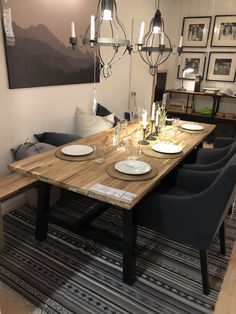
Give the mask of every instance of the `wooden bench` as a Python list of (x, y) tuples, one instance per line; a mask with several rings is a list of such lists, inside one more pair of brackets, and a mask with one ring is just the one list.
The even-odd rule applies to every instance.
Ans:
[(234, 242), (233, 250), (232, 251), (228, 266), (223, 282), (217, 301), (215, 309), (214, 314), (232, 314), (236, 313), (236, 242)]
[(36, 179), (29, 177), (24, 176), (18, 173), (14, 173), (7, 176), (3, 177), (0, 178), (0, 253), (4, 248), (4, 243), (3, 224), (2, 219), (1, 202), (12, 197), (13, 196), (25, 190), (34, 185), (37, 181)]

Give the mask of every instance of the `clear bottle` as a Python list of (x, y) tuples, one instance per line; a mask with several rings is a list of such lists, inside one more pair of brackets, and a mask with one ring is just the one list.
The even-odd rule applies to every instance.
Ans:
[(138, 108), (136, 102), (136, 92), (132, 91), (131, 94), (131, 106), (132, 120), (138, 120), (139, 118), (139, 113)]

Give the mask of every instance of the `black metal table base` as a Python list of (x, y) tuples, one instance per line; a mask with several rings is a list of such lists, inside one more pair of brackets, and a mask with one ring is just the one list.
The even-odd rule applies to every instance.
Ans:
[[(75, 224), (73, 226), (58, 220), (54, 220), (53, 222), (75, 233), (86, 237), (110, 247), (123, 253), (123, 281), (131, 286), (136, 281), (136, 264), (135, 249), (137, 233), (137, 227), (134, 216), (134, 210), (123, 209), (123, 237), (119, 237), (112, 234), (107, 231), (99, 229), (89, 224), (94, 220), (108, 208), (111, 204), (104, 203), (104, 206), (98, 206), (84, 216)], [(47, 236), (49, 217), (50, 184), (39, 181), (38, 204), (38, 208), (36, 218), (36, 229), (35, 236), (36, 240), (41, 241), (45, 240)]]

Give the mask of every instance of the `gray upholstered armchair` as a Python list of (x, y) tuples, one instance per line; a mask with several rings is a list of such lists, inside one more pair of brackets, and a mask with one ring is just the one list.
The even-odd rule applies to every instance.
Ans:
[(189, 164), (183, 164), (183, 168), (185, 169), (200, 170), (214, 170), (219, 169), (225, 165), (236, 152), (236, 139), (217, 138), (214, 144), (214, 149), (202, 148), (198, 150), (196, 159), (195, 163)]
[(169, 238), (177, 242), (188, 244), (200, 250), (200, 255), (203, 289), (204, 294), (209, 294), (207, 253), (212, 240), (218, 231), (220, 231), (220, 235), (221, 253), (225, 254), (224, 227), (224, 220), (230, 206), (231, 206), (235, 192), (236, 176), (236, 154), (227, 164), (223, 169), (211, 171), (196, 171), (185, 169), (179, 170), (176, 183), (171, 187), (166, 187), (161, 184), (141, 201), (137, 206), (136, 211), (137, 224), (158, 232)]

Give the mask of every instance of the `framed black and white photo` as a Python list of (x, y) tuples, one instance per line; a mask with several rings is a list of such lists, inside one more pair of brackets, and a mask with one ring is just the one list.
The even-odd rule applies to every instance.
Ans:
[(201, 75), (202, 79), (204, 75), (205, 63), (206, 56), (205, 52), (183, 52), (181, 55), (181, 62), (179, 66), (178, 67), (178, 71), (177, 78), (180, 79), (191, 80), (195, 80), (196, 75)]
[(209, 35), (209, 33), (211, 22), (211, 17), (209, 16), (206, 16), (202, 17), (184, 17), (183, 22), (182, 32), (183, 38), (183, 47), (206, 47)]
[(235, 82), (236, 60), (236, 53), (230, 52), (211, 52), (209, 58), (208, 62), (207, 75), (206, 79), (210, 81), (212, 81)]
[(213, 30), (211, 44), (212, 47), (236, 47), (236, 15), (216, 15), (215, 17)]

